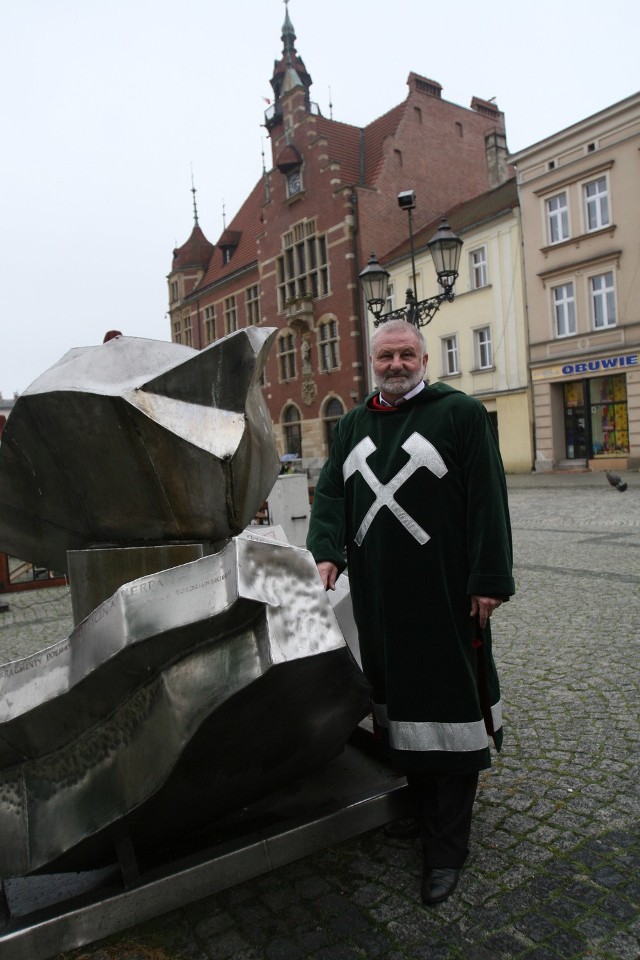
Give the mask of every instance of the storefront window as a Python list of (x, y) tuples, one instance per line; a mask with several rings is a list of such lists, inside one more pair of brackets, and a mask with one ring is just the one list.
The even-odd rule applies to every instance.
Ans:
[(593, 456), (609, 456), (617, 454), (625, 454), (629, 452), (629, 441), (626, 384), (625, 374), (596, 378), (590, 381), (591, 427)]
[(624, 373), (609, 376), (564, 383), (564, 416), (566, 455), (568, 460), (615, 456), (629, 454), (629, 438), (626, 381)]

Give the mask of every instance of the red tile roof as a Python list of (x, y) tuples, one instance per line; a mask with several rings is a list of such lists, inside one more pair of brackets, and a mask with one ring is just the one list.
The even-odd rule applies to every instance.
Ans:
[(395, 135), (396, 131), (405, 111), (406, 100), (375, 120), (364, 128), (365, 170), (365, 184), (369, 186), (375, 186), (384, 158), (384, 143), (387, 137)]
[[(513, 209), (519, 205), (516, 179), (512, 178), (496, 188), (455, 206), (444, 212), (452, 230), (458, 234)], [(414, 231), (414, 250), (424, 249), (439, 227), (440, 217)], [(381, 262), (388, 263), (410, 256), (410, 240), (409, 238), (379, 258)]]
[(190, 267), (198, 267), (206, 269), (214, 249), (214, 245), (209, 242), (198, 224), (196, 223), (188, 240), (180, 247), (173, 251), (172, 271), (174, 271)]
[[(257, 259), (256, 238), (262, 227), (261, 218), (265, 195), (264, 179), (261, 178), (224, 231), (217, 245), (206, 272), (196, 290), (201, 293), (204, 288), (256, 263)], [(225, 238), (239, 238), (229, 263), (223, 263), (221, 246), (225, 246)]]

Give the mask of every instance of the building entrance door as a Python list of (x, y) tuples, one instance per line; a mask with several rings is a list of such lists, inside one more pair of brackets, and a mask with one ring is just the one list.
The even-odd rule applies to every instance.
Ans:
[(588, 425), (585, 413), (585, 384), (579, 380), (564, 384), (564, 411), (566, 454), (567, 460), (584, 459), (589, 456), (589, 448)]

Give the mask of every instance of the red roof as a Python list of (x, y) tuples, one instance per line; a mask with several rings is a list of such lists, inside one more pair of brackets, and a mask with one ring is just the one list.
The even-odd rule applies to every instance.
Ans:
[[(234, 273), (255, 263), (257, 259), (256, 239), (262, 227), (261, 214), (265, 196), (264, 179), (261, 177), (235, 216), (223, 232), (209, 263), (207, 271), (198, 285), (198, 291)], [(230, 236), (238, 241), (229, 263), (223, 263), (222, 248)]]
[[(456, 205), (444, 213), (452, 230), (458, 234), (513, 209), (519, 205), (516, 179), (512, 178), (496, 188)], [(414, 232), (414, 250), (424, 249), (438, 229), (441, 217), (439, 217)], [(410, 239), (406, 239), (379, 259), (387, 264), (408, 256), (410, 252)]]
[(405, 111), (406, 100), (375, 120), (366, 127), (364, 133), (365, 157), (365, 185), (374, 186), (379, 175), (384, 157), (383, 147), (386, 138), (395, 134)]
[(172, 270), (174, 271), (190, 267), (199, 267), (205, 269), (209, 263), (214, 247), (207, 239), (198, 224), (196, 223), (188, 240), (180, 247), (173, 250), (173, 257)]

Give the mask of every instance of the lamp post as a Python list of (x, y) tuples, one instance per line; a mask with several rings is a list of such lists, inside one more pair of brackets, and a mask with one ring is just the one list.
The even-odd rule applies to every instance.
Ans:
[(431, 253), (439, 284), (443, 289), (442, 293), (421, 301), (416, 298), (415, 260), (414, 256), (411, 211), (415, 205), (415, 195), (412, 190), (400, 194), (398, 198), (399, 205), (408, 211), (414, 289), (407, 289), (405, 306), (383, 314), (382, 310), (386, 302), (389, 272), (380, 265), (373, 252), (367, 265), (359, 275), (369, 310), (374, 314), (374, 326), (395, 319), (403, 319), (419, 327), (426, 325), (431, 321), (444, 301), (453, 302), (455, 295), (453, 288), (458, 275), (459, 262), (463, 241), (452, 232), (444, 216), (441, 220), (439, 228), (427, 245)]

